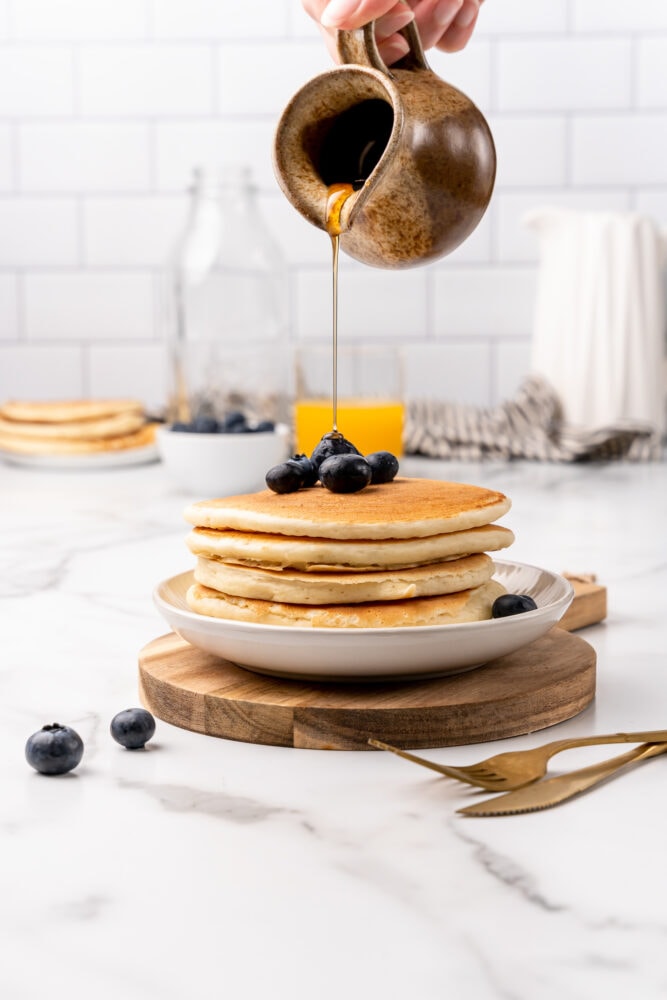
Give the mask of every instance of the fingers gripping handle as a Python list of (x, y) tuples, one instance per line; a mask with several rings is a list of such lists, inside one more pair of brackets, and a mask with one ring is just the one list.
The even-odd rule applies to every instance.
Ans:
[[(380, 55), (375, 36), (374, 22), (370, 22), (361, 28), (349, 31), (339, 30), (337, 34), (337, 48), (342, 63), (359, 65), (376, 69), (388, 75), (392, 75)], [(413, 20), (399, 32), (408, 41), (409, 51), (396, 65), (402, 69), (429, 69), (416, 25)]]

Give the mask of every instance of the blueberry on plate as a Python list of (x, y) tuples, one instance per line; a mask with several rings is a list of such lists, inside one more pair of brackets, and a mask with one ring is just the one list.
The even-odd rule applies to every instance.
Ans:
[(324, 435), (309, 457), (318, 470), (322, 462), (331, 457), (343, 454), (349, 454), (360, 455), (359, 450), (338, 431), (333, 431)]
[(301, 488), (304, 484), (304, 472), (302, 466), (296, 461), (290, 459), (285, 462), (277, 465), (273, 467), (266, 473), (265, 480), (267, 487), (274, 492), (280, 494), (295, 492)]
[(154, 717), (146, 710), (142, 708), (129, 708), (116, 714), (110, 723), (110, 731), (113, 738), (117, 743), (130, 750), (143, 748), (155, 733), (156, 726)]
[(255, 425), (247, 429), (255, 433), (269, 432), (273, 432), (275, 429), (275, 425), (274, 421), (268, 420), (262, 420)]
[(370, 484), (372, 475), (371, 468), (363, 456), (356, 454), (341, 454), (328, 458), (322, 462), (319, 468), (319, 475), (322, 485), (333, 493), (351, 493), (360, 491)]
[(319, 477), (318, 473), (318, 469), (312, 461), (304, 454), (294, 454), (290, 461), (298, 463), (301, 467), (303, 471), (303, 487), (309, 488), (315, 485)]
[(381, 484), (391, 482), (395, 477), (399, 469), (399, 463), (397, 458), (391, 453), (387, 451), (378, 451), (365, 456), (367, 461), (371, 468), (372, 475), (371, 484)]
[(84, 745), (80, 736), (72, 728), (55, 723), (44, 726), (27, 739), (25, 749), (26, 761), (41, 774), (50, 775), (57, 775), (66, 773), (74, 769), (80, 762), (83, 755)]
[(171, 426), (171, 431), (180, 432), (192, 432), (192, 424), (182, 421), (175, 421)]
[(536, 609), (537, 605), (533, 598), (527, 595), (509, 594), (505, 594), (497, 597), (492, 606), (492, 618), (500, 618), (528, 612)]

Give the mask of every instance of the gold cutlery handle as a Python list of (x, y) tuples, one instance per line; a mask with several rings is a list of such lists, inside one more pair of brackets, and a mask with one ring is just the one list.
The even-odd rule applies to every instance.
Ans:
[(615, 757), (557, 777), (551, 780), (569, 784), (572, 795), (587, 789), (611, 776), (629, 764), (663, 753), (667, 751), (667, 743), (646, 743)]
[(544, 745), (542, 749), (549, 749), (554, 754), (563, 750), (572, 748), (596, 745), (619, 743), (657, 743), (667, 741), (667, 730), (649, 730), (651, 731), (628, 732), (622, 732), (611, 734), (606, 734), (584, 737), (556, 740)]

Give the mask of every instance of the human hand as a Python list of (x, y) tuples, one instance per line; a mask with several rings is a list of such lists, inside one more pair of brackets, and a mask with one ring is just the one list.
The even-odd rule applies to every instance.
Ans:
[(474, 29), (482, 0), (302, 0), (304, 9), (318, 23), (333, 58), (337, 61), (336, 29), (352, 30), (374, 20), (376, 37), (381, 56), (386, 64), (390, 65), (406, 55), (409, 49), (407, 41), (398, 32), (414, 19), (417, 25), (424, 50), (433, 47), (450, 52), (458, 51), (466, 45)]

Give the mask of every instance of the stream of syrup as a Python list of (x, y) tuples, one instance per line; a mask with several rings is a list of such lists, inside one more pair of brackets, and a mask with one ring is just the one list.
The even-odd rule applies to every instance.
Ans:
[(341, 214), (343, 206), (347, 200), (355, 191), (354, 185), (347, 183), (337, 183), (329, 186), (326, 205), (325, 226), (327, 232), (331, 239), (332, 247), (332, 429), (335, 434), (339, 433), (337, 424), (338, 416), (338, 268), (340, 235), (344, 230), (341, 218)]

